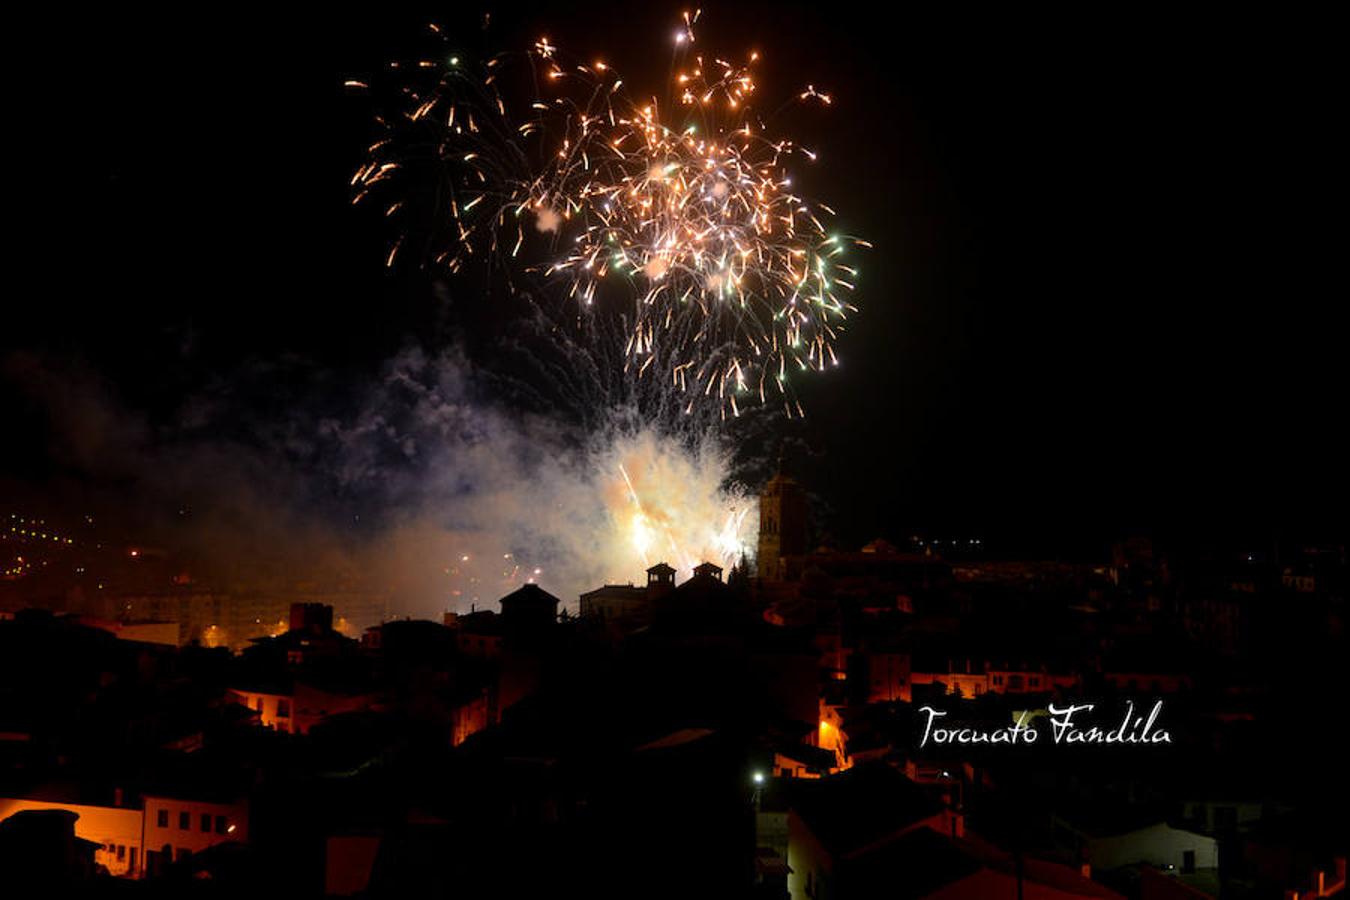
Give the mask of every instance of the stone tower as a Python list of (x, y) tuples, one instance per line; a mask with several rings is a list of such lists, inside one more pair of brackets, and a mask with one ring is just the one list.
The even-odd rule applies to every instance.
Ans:
[(807, 510), (806, 495), (802, 486), (784, 473), (781, 456), (777, 473), (767, 482), (760, 495), (759, 509), (760, 521), (756, 561), (757, 573), (760, 579), (774, 581), (785, 577), (783, 558), (807, 553)]

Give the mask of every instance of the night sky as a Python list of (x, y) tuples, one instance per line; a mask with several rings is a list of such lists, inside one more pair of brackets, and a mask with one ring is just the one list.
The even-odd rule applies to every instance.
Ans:
[[(833, 513), (828, 529), (847, 542), (924, 527), (952, 533), (1077, 535), (1139, 529), (1228, 529), (1257, 535), (1346, 524), (1344, 292), (1328, 275), (1339, 205), (1331, 199), (1334, 119), (1330, 31), (1306, 22), (1176, 17), (1176, 12), (918, 12), (867, 13), (862, 4), (706, 6), (699, 38), (729, 52), (756, 46), (767, 56), (760, 90), (785, 97), (807, 82), (832, 90), (838, 101), (808, 135), (823, 159), (806, 178), (852, 232), (872, 240), (857, 294), (861, 312), (840, 345), (843, 367), (803, 389), (808, 421), (781, 431), (799, 441), (799, 468)], [(94, 386), (158, 430), (178, 427), (189, 398), (230, 391), (238, 408), (260, 418), (297, 396), (342, 395), (409, 342), (436, 348), (456, 339), (456, 317), (427, 274), (385, 271), (388, 232), (349, 205), (348, 181), (372, 133), (367, 108), (341, 88), (407, 47), (429, 16), (371, 6), (356, 16), (319, 10), (303, 15), (233, 5), (28, 22), (11, 33), (33, 55), (9, 81), (10, 284), (0, 329), (0, 493), (67, 512), (107, 488), (55, 443), (50, 402)], [(494, 11), (492, 46), (523, 45), (543, 33), (577, 53), (601, 52), (632, 81), (661, 86), (677, 7), (628, 3)], [(69, 379), (69, 386), (34, 395), (33, 366)]]

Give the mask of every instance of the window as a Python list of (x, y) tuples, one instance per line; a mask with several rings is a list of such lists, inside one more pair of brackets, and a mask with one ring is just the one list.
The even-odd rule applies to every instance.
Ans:
[(186, 811), (180, 811), (178, 822), (178, 826), (180, 830), (191, 830), (190, 812)]
[(137, 847), (131, 847), (129, 851), (129, 865), (132, 870), (135, 871), (137, 867)]
[(225, 816), (218, 816), (215, 817), (215, 832), (219, 835), (223, 835), (227, 833), (227, 821)]
[(156, 820), (157, 827), (164, 828), (169, 828), (169, 814), (167, 809), (158, 809)]
[(200, 815), (200, 830), (204, 833), (210, 833), (212, 829), (212, 815), (205, 813)]
[(276, 714), (278, 718), (290, 718), (290, 708), (289, 701), (285, 699), (278, 699), (277, 704), (277, 710)]
[(116, 852), (117, 860), (120, 862), (124, 861), (126, 856), (126, 845), (117, 845)]

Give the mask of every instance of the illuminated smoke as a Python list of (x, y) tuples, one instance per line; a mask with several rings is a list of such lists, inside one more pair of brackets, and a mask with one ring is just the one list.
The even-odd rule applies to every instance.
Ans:
[(541, 206), (536, 211), (535, 228), (542, 233), (556, 233), (559, 229), (562, 222), (562, 218), (557, 212), (550, 208), (545, 206)]
[(472, 368), (458, 355), (431, 358), (412, 350), (390, 362), (382, 382), (367, 395), (358, 414), (345, 423), (327, 422), (324, 433), (338, 450), (343, 491), (373, 498), (386, 512), (372, 557), (376, 570), (398, 595), (417, 599), (419, 609), (468, 608), (471, 603), (489, 604), (517, 585), (534, 581), (572, 604), (578, 594), (604, 583), (640, 582), (647, 566), (666, 561), (686, 577), (698, 562), (713, 561), (728, 569), (746, 552), (757, 517), (754, 497), (728, 485), (732, 463), (728, 450), (711, 431), (701, 439), (668, 432), (658, 425), (634, 426), (617, 409), (609, 422), (585, 432), (550, 417), (516, 413), (478, 398)]
[[(386, 362), (376, 378), (338, 408), (305, 393), (287, 399), (284, 411), (263, 412), (254, 402), (258, 392), (280, 379), (306, 384), (314, 373), (263, 366), (232, 373), (215, 391), (188, 399), (170, 432), (121, 405), (104, 382), (88, 371), (70, 371), (36, 358), (6, 358), (0, 374), (21, 376), (26, 394), (51, 411), (51, 455), (84, 481), (116, 486), (105, 502), (120, 513), (163, 511), (164, 521), (144, 524), (146, 536), (182, 552), (198, 582), (224, 590), (286, 597), (297, 589), (388, 599), (387, 614), (437, 618), (443, 610), (495, 607), (502, 594), (533, 580), (575, 608), (578, 594), (608, 582), (641, 582), (647, 565), (665, 560), (687, 576), (690, 567), (707, 558), (729, 567), (738, 557), (757, 518), (753, 500), (726, 486), (732, 461), (719, 439), (637, 424), (616, 407), (602, 424), (572, 425), (554, 417), (525, 414), (485, 397), (481, 374), (455, 352), (434, 355), (407, 349)], [(354, 615), (338, 601), (338, 616)], [(191, 517), (176, 514), (186, 504)]]

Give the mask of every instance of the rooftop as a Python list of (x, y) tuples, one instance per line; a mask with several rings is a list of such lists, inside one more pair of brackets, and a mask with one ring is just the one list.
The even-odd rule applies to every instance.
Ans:
[(837, 857), (846, 856), (942, 812), (942, 805), (925, 790), (888, 765), (881, 763), (864, 763), (827, 778), (794, 785), (790, 805), (826, 849)]

